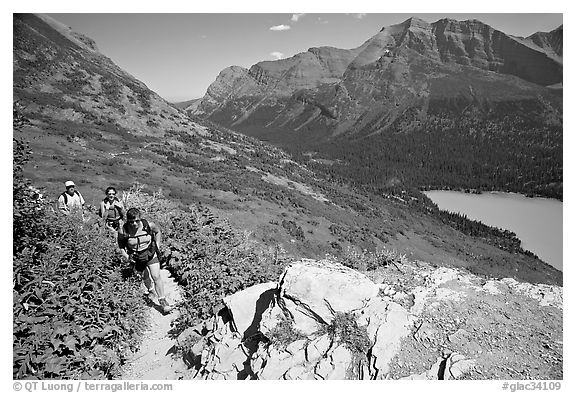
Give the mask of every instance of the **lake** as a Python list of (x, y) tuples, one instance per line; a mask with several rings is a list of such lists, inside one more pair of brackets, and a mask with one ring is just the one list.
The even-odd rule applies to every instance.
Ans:
[(454, 191), (428, 191), (424, 192), (441, 210), (464, 214), (470, 219), (480, 221), (487, 225), (513, 231), (521, 241), (521, 247), (534, 253), (543, 261), (553, 266), (559, 270), (563, 270), (562, 238), (563, 234), (562, 202), (554, 199), (542, 198), (529, 198), (519, 194), (498, 192), (471, 194)]

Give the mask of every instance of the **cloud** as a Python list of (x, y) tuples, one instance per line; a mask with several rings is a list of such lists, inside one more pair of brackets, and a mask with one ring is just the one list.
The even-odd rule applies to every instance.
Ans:
[(274, 60), (278, 60), (284, 58), (284, 54), (280, 52), (274, 51), (276, 52), (271, 52), (270, 55), (276, 59)]
[(296, 13), (298, 14), (293, 14), (291, 18), (291, 21), (295, 22), (299, 22), (297, 21), (303, 16), (307, 14), (304, 13)]
[(357, 14), (352, 14), (353, 17), (358, 19), (362, 19), (368, 14), (364, 13), (355, 13)]
[(289, 30), (291, 27), (288, 25), (276, 25), (278, 26), (274, 26), (270, 27), (270, 30), (275, 31), (280, 31)]

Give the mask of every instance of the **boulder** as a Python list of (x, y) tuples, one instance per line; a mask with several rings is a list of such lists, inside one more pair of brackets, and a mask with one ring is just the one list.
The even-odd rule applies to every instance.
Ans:
[(253, 333), (257, 332), (260, 322), (262, 314), (268, 307), (273, 300), (277, 285), (275, 282), (267, 282), (269, 283), (258, 284), (245, 289), (232, 295), (225, 297), (223, 301), (232, 316), (233, 324), (237, 332), (246, 337)]
[(310, 262), (294, 264), (287, 268), (280, 281), (280, 296), (291, 301), (287, 302), (288, 310), (293, 314), (295, 319), (302, 315), (319, 323), (328, 324), (332, 321), (335, 312), (349, 312), (361, 309), (366, 306), (370, 299), (377, 296), (379, 287), (363, 274), (342, 265), (325, 261), (314, 261)]
[(471, 369), (475, 364), (475, 360), (471, 359), (467, 359), (464, 355), (453, 353), (447, 360), (443, 379), (449, 380), (450, 379), (457, 379), (461, 377), (465, 373)]

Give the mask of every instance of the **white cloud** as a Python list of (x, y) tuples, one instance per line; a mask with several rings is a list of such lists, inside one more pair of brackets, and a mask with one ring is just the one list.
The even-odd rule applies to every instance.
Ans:
[(364, 13), (355, 13), (357, 14), (352, 14), (353, 17), (358, 19), (362, 19), (368, 14)]
[(291, 18), (291, 21), (296, 22), (298, 22), (299, 18), (300, 18), (305, 15), (307, 14), (303, 13), (296, 13), (298, 14), (293, 14)]
[(280, 31), (289, 30), (291, 27), (287, 25), (276, 25), (278, 26), (274, 26), (270, 27), (270, 30), (275, 31)]
[(284, 54), (280, 52), (274, 51), (276, 52), (271, 52), (270, 55), (276, 59), (274, 60), (278, 60), (284, 58)]

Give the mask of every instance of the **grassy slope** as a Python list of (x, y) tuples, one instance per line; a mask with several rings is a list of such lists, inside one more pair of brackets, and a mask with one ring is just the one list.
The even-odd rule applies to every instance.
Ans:
[[(432, 217), (412, 210), (400, 202), (364, 195), (349, 187), (328, 182), (298, 165), (290, 163), (281, 151), (245, 137), (211, 128), (211, 135), (203, 138), (197, 145), (178, 144), (179, 134), (150, 143), (133, 141), (121, 156), (111, 157), (124, 151), (118, 141), (106, 138), (106, 132), (93, 131), (104, 138), (82, 138), (69, 140), (55, 131), (49, 131), (43, 123), (14, 134), (30, 140), (34, 154), (24, 173), (37, 185), (44, 187), (49, 197), (54, 198), (61, 192), (64, 179), (73, 178), (89, 204), (98, 204), (102, 197), (104, 188), (112, 184), (125, 191), (134, 182), (144, 183), (150, 191), (162, 189), (169, 198), (179, 200), (184, 204), (201, 203), (212, 207), (219, 216), (226, 217), (235, 228), (253, 232), (257, 240), (265, 244), (282, 243), (289, 252), (297, 256), (318, 257), (353, 246), (370, 249), (385, 247), (404, 253), (411, 259), (419, 259), (438, 264), (464, 266), (477, 273), (500, 277), (508, 276), (532, 282), (561, 283), (562, 275), (536, 259), (523, 255), (513, 255), (465, 235), (442, 224)], [(310, 184), (316, 192), (322, 193), (330, 202), (321, 202), (299, 191), (295, 187), (277, 185), (262, 180), (265, 174), (286, 178), (296, 183)], [(235, 155), (206, 146), (209, 140), (235, 147)], [(304, 237), (294, 237), (282, 223), (292, 221), (303, 230)], [(177, 151), (186, 166), (169, 161), (170, 153)]]
[[(22, 111), (33, 123), (13, 135), (30, 140), (34, 154), (24, 173), (34, 183), (45, 188), (48, 197), (55, 199), (62, 191), (64, 181), (73, 179), (89, 204), (97, 205), (103, 196), (103, 190), (110, 184), (123, 191), (136, 182), (146, 184), (149, 192), (162, 189), (167, 196), (184, 204), (199, 203), (209, 205), (239, 229), (252, 231), (257, 239), (266, 244), (279, 243), (296, 256), (323, 256), (326, 252), (337, 253), (350, 246), (371, 249), (378, 247), (393, 248), (410, 256), (440, 264), (465, 266), (476, 272), (500, 277), (507, 276), (534, 282), (561, 283), (562, 274), (532, 257), (511, 254), (454, 230), (402, 202), (367, 194), (325, 178), (290, 160), (290, 156), (271, 146), (207, 123), (192, 121), (100, 54), (76, 48), (33, 17), (15, 19), (14, 62), (14, 98), (20, 101)], [(309, 193), (306, 187), (330, 200), (323, 202)]]

